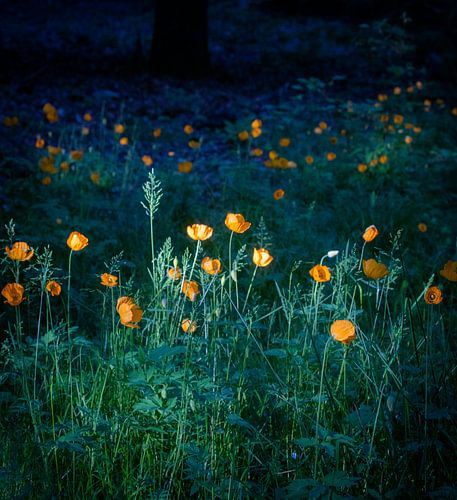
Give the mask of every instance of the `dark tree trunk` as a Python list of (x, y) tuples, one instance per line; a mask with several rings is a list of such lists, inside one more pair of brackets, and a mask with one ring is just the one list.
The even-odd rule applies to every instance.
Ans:
[(154, 27), (150, 64), (153, 72), (184, 77), (189, 77), (201, 75), (209, 68), (207, 0), (155, 0)]

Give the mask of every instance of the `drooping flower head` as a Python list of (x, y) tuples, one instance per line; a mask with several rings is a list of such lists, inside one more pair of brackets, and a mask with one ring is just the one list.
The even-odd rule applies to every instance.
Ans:
[(365, 275), (369, 278), (377, 280), (382, 278), (388, 275), (389, 271), (386, 265), (378, 262), (374, 258), (366, 260), (363, 260), (363, 271)]
[(253, 261), (255, 265), (261, 267), (265, 267), (269, 265), (273, 261), (273, 257), (270, 254), (268, 250), (264, 248), (259, 248), (261, 249), (254, 248), (253, 253)]
[(318, 264), (314, 266), (309, 270), (309, 273), (313, 279), (317, 282), (326, 282), (330, 281), (331, 275), (330, 269), (326, 266), (319, 264)]
[(54, 280), (50, 280), (46, 285), (46, 289), (51, 295), (52, 296), (59, 296), (61, 292), (61, 285), (55, 281)]
[(225, 219), (225, 224), (227, 228), (234, 232), (239, 233), (243, 233), (249, 229), (252, 223), (246, 221), (243, 215), (241, 214), (228, 213)]
[(182, 285), (182, 291), (186, 296), (187, 298), (193, 302), (195, 301), (199, 292), (199, 287), (198, 282), (185, 280)]
[(210, 227), (204, 224), (194, 224), (187, 227), (187, 233), (190, 238), (197, 240), (203, 241), (208, 239), (212, 236), (213, 232), (213, 228)]
[(135, 303), (133, 299), (127, 296), (121, 296), (117, 301), (116, 310), (120, 317), (120, 322), (125, 326), (131, 328), (139, 328), (138, 324), (141, 320), (143, 315), (143, 310)]
[(100, 276), (101, 280), (101, 284), (107, 287), (113, 287), (117, 285), (118, 283), (118, 277), (114, 275), (112, 275), (108, 273), (104, 273)]
[(83, 249), (87, 246), (88, 246), (88, 238), (81, 233), (77, 232), (78, 231), (73, 231), (69, 236), (67, 239), (67, 245), (74, 251), (79, 251)]
[(30, 248), (26, 242), (15, 242), (11, 248), (7, 247), (5, 249), (6, 254), (10, 259), (20, 261), (27, 261), (32, 258), (34, 254), (34, 250)]
[(21, 284), (17, 283), (9, 283), (3, 288), (1, 293), (6, 300), (4, 302), (12, 306), (18, 306), (24, 299), (25, 301), (24, 294), (24, 288)]
[(331, 335), (335, 340), (347, 345), (353, 342), (356, 338), (355, 325), (349, 320), (337, 320), (332, 323), (330, 330)]

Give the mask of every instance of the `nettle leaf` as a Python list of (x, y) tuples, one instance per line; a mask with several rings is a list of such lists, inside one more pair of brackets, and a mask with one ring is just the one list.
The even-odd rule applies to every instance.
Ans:
[(157, 362), (166, 357), (173, 356), (179, 354), (185, 353), (187, 349), (183, 346), (176, 346), (172, 347), (170, 346), (164, 345), (149, 351), (147, 356), (150, 361)]
[(255, 433), (256, 431), (255, 427), (238, 415), (236, 414), (229, 414), (227, 418), (227, 422), (231, 425), (235, 425), (249, 430)]
[(357, 477), (352, 477), (348, 475), (345, 471), (337, 471), (332, 472), (324, 477), (322, 482), (327, 486), (332, 487), (339, 488), (343, 488), (350, 487), (356, 484), (361, 479)]

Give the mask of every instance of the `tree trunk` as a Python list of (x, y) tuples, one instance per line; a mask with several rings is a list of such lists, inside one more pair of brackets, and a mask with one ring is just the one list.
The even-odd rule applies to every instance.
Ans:
[(207, 0), (155, 0), (154, 28), (150, 62), (152, 71), (156, 73), (184, 77), (191, 77), (203, 74), (209, 67), (208, 30)]

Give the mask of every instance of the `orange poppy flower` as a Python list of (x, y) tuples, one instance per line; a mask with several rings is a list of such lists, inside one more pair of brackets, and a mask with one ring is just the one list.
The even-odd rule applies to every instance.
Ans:
[(382, 164), (386, 164), (388, 161), (388, 156), (386, 155), (381, 155), (379, 158), (379, 162)]
[(309, 270), (309, 273), (313, 279), (317, 282), (326, 282), (330, 281), (331, 277), (331, 273), (329, 268), (327, 266), (323, 266), (323, 265), (318, 264)]
[(117, 285), (118, 283), (118, 277), (107, 273), (103, 273), (100, 277), (101, 277), (101, 284), (108, 287), (113, 287)]
[(74, 251), (79, 251), (83, 249), (87, 246), (88, 246), (88, 238), (86, 237), (82, 234), (76, 231), (72, 231), (67, 239), (67, 245)]
[(79, 161), (83, 159), (84, 153), (83, 151), (79, 150), (72, 150), (74, 151), (70, 151), (70, 158), (74, 161)]
[(278, 153), (276, 151), (272, 150), (270, 152), (269, 150), (268, 156), (270, 160), (274, 160), (278, 158)]
[(125, 126), (122, 124), (117, 124), (114, 126), (114, 130), (116, 134), (120, 134), (124, 133), (125, 129)]
[(219, 259), (211, 259), (211, 258), (207, 256), (207, 257), (203, 258), (201, 265), (203, 270), (208, 273), (208, 274), (213, 275), (217, 274), (221, 272), (221, 263)]
[(41, 181), (42, 184), (44, 185), (48, 185), (52, 183), (52, 180), (50, 176), (45, 176)]
[(240, 234), (243, 233), (249, 229), (252, 223), (246, 221), (243, 215), (241, 214), (228, 213), (225, 219), (225, 223), (226, 227), (232, 231)]
[(254, 119), (251, 123), (251, 128), (255, 129), (257, 128), (261, 128), (263, 124), (262, 120), (258, 119)]
[(83, 116), (83, 120), (87, 122), (91, 122), (92, 120), (92, 115), (88, 112), (86, 112)]
[(357, 166), (358, 172), (362, 173), (366, 172), (368, 167), (367, 166), (365, 163), (359, 163), (358, 168)]
[(379, 102), (383, 102), (388, 100), (388, 96), (385, 94), (378, 94), (377, 98)]
[(190, 238), (197, 240), (203, 241), (208, 239), (212, 236), (213, 232), (213, 228), (210, 227), (204, 224), (194, 224), (187, 227), (187, 233)]
[(322, 121), (317, 125), (323, 130), (324, 130), (328, 128), (328, 126), (326, 122)]
[(313, 156), (309, 155), (307, 156), (306, 156), (305, 160), (308, 165), (311, 165), (314, 161), (314, 160)]
[(184, 133), (188, 135), (192, 134), (194, 130), (192, 126), (190, 124), (186, 124), (183, 129)]
[(59, 119), (57, 109), (49, 102), (45, 104), (43, 108), (43, 112), (45, 113), (47, 119), (50, 123), (54, 123), (58, 121)]
[(152, 165), (153, 164), (153, 160), (151, 156), (147, 155), (143, 155), (141, 158), (142, 161), (144, 165), (148, 167)]
[(395, 124), (399, 125), (403, 123), (404, 119), (403, 115), (397, 114), (396, 113), (393, 118)]
[(386, 265), (378, 262), (374, 258), (366, 260), (363, 260), (363, 271), (365, 275), (369, 278), (377, 280), (382, 278), (388, 275), (389, 271)]
[(378, 229), (374, 225), (370, 225), (370, 226), (366, 228), (362, 236), (362, 237), (366, 242), (370, 242), (374, 240), (377, 236), (379, 233)]
[(61, 292), (61, 285), (55, 281), (54, 280), (50, 280), (46, 285), (46, 289), (51, 295), (52, 296), (59, 296)]
[(58, 172), (57, 168), (55, 166), (54, 161), (55, 163), (54, 157), (51, 156), (49, 157), (46, 156), (41, 158), (40, 159), (38, 163), (41, 171), (45, 173), (54, 174)]
[(413, 138), (411, 136), (407, 135), (406, 137), (405, 135), (404, 142), (409, 145), (412, 144), (413, 140)]
[(396, 95), (400, 95), (401, 93), (401, 88), (397, 86), (397, 88), (396, 86), (393, 90), (393, 94)]
[(273, 257), (272, 257), (267, 249), (263, 248), (258, 249), (254, 248), (253, 253), (253, 261), (255, 265), (261, 267), (265, 267), (269, 265), (273, 260)]
[(177, 280), (181, 279), (182, 275), (182, 273), (181, 269), (177, 266), (176, 267), (170, 268), (168, 269), (167, 274), (168, 278), (172, 280)]
[(193, 163), (189, 161), (178, 162), (178, 171), (182, 173), (186, 173), (186, 174), (191, 172), (193, 168)]
[(253, 148), (252, 150), (251, 148), (250, 154), (251, 156), (255, 156), (257, 157), (262, 156), (263, 152), (264, 151), (260, 148)]
[(126, 137), (124, 136), (119, 139), (119, 144), (122, 145), (128, 145), (129, 141), (130, 140)]
[(280, 138), (279, 143), (280, 146), (283, 147), (287, 147), (289, 146), (291, 142), (290, 138), (284, 137), (282, 138)]
[(243, 130), (238, 133), (238, 139), (243, 142), (248, 140), (249, 138), (249, 132), (247, 130)]
[(192, 149), (199, 149), (201, 146), (201, 142), (200, 142), (197, 140), (191, 140), (188, 142), (188, 146)]
[(189, 318), (185, 319), (181, 322), (181, 326), (182, 330), (186, 333), (193, 333), (195, 332), (197, 328), (197, 324), (196, 321), (191, 321)]
[(117, 301), (116, 310), (120, 317), (120, 322), (125, 326), (131, 328), (140, 328), (137, 324), (142, 318), (143, 314), (143, 310), (136, 304), (132, 298), (125, 296), (121, 296)]
[(333, 152), (328, 152), (326, 155), (326, 157), (328, 161), (332, 161), (336, 159), (336, 154)]
[(62, 153), (62, 148), (57, 146), (48, 145), (47, 149), (49, 154), (50, 155), (54, 155), (52, 156), (58, 155)]
[(192, 301), (192, 302), (196, 300), (198, 292), (199, 293), (200, 292), (198, 283), (194, 281), (191, 281), (185, 280), (182, 285), (181, 291), (185, 294), (188, 299)]
[(347, 345), (351, 344), (356, 338), (355, 325), (349, 320), (337, 320), (332, 323), (330, 328), (330, 332), (332, 336), (335, 340)]
[(424, 223), (419, 223), (417, 227), (418, 227), (419, 231), (425, 233), (423, 232), (427, 232), (428, 228), (426, 224)]
[(457, 261), (448, 260), (446, 264), (444, 266), (442, 270), (440, 270), (440, 275), (444, 277), (446, 279), (452, 282), (457, 282)]
[(15, 242), (10, 249), (9, 247), (4, 248), (7, 255), (11, 260), (23, 261), (27, 261), (32, 258), (34, 254), (34, 250), (30, 248), (26, 242)]
[(318, 135), (321, 135), (323, 132), (322, 128), (321, 128), (318, 126), (314, 128), (314, 133)]
[(273, 196), (275, 200), (279, 200), (283, 198), (285, 194), (285, 191), (282, 189), (278, 189), (274, 191)]
[(424, 296), (424, 299), (427, 304), (435, 305), (440, 303), (443, 299), (441, 290), (437, 287), (436, 286), (432, 286), (427, 289)]
[(162, 133), (162, 130), (160, 128), (156, 128), (152, 133), (152, 135), (156, 138), (160, 137)]
[(35, 146), (37, 149), (41, 149), (44, 148), (45, 144), (44, 138), (43, 140), (40, 135), (37, 135), (36, 137)]
[(3, 288), (1, 293), (6, 300), (3, 302), (12, 306), (16, 306), (20, 304), (25, 299), (23, 295), (24, 295), (24, 287), (18, 283), (9, 283)]
[(255, 138), (259, 137), (262, 133), (262, 132), (261, 128), (253, 128), (251, 132), (252, 137)]
[(100, 183), (100, 173), (97, 171), (90, 173), (90, 180), (95, 184), (99, 185)]

